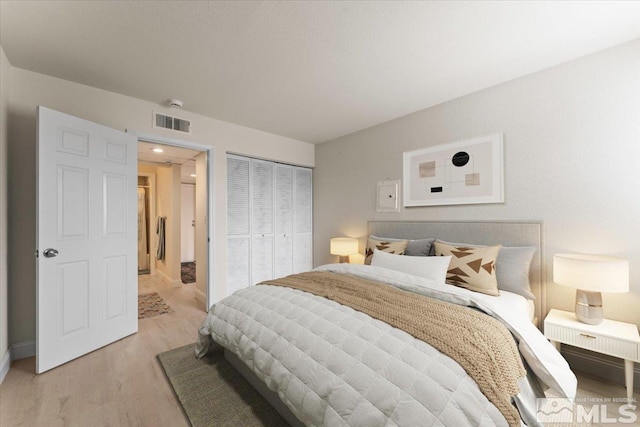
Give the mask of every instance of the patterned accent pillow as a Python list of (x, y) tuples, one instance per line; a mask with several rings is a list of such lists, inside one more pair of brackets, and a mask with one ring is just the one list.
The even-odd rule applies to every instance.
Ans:
[[(533, 246), (515, 247), (507, 246), (502, 246), (496, 261), (496, 276), (498, 284), (498, 289), (518, 294), (530, 300), (535, 300), (536, 298), (532, 291), (529, 277), (532, 260), (538, 249)], [(473, 244), (467, 243), (457, 243), (440, 240), (438, 242), (454, 246), (486, 247), (486, 245)], [(430, 255), (435, 255), (435, 246), (433, 246)], [(409, 245), (405, 254), (408, 254)]]
[(409, 241), (407, 240), (384, 240), (373, 237), (375, 236), (370, 236), (368, 240), (365, 255), (365, 264), (370, 266), (373, 255), (375, 248), (379, 251), (385, 252), (398, 255), (403, 255)]
[(452, 256), (447, 275), (447, 283), (462, 287), (473, 291), (495, 296), (500, 295), (498, 288), (495, 265), (501, 246), (476, 247), (466, 246), (453, 246), (437, 241), (435, 243), (435, 256)]

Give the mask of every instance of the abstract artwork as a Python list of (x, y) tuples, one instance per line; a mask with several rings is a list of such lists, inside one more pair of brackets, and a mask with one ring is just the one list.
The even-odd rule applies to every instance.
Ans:
[(494, 134), (467, 140), (435, 146), (403, 153), (403, 171), (404, 207), (416, 206), (467, 204), (494, 203), (504, 202), (503, 168), (503, 134)]

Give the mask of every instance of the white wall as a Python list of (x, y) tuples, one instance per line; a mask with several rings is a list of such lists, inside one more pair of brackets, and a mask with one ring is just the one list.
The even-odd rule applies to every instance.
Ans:
[(196, 185), (189, 183), (181, 183), (181, 234), (180, 238), (181, 244), (181, 263), (188, 262), (193, 262), (195, 259), (195, 229), (194, 225), (195, 217), (195, 201)]
[[(573, 310), (575, 290), (553, 284), (551, 263), (554, 252), (603, 253), (630, 259), (631, 294), (604, 294), (605, 315), (610, 318), (640, 324), (640, 127), (640, 39), (487, 89), (317, 146), (314, 175), (315, 265), (336, 261), (329, 253), (329, 238), (343, 236), (360, 237), (363, 249), (368, 220), (542, 220), (544, 224), (544, 261), (547, 267), (547, 307)], [(402, 178), (402, 152), (504, 131), (506, 203), (500, 204), (437, 207), (402, 208), (400, 213), (375, 213), (376, 181)]]
[(121, 130), (130, 129), (138, 132), (214, 146), (214, 200), (216, 211), (213, 219), (215, 231), (212, 242), (216, 256), (212, 276), (215, 288), (214, 301), (226, 295), (226, 159), (224, 153), (228, 151), (289, 163), (314, 166), (314, 145), (217, 120), (180, 110), (180, 116), (192, 121), (192, 135), (184, 135), (166, 130), (152, 128), (152, 110), (175, 115), (175, 110), (144, 101), (13, 67), (11, 71), (11, 95), (9, 105), (9, 206), (9, 277), (11, 314), (9, 320), (10, 342), (15, 343), (33, 340), (35, 336), (35, 271), (34, 267), (35, 235), (35, 179), (36, 173), (35, 152), (36, 130), (35, 110), (38, 104)]
[[(209, 272), (206, 260), (210, 258), (207, 248), (207, 230), (209, 222), (207, 197), (209, 193), (207, 181), (207, 166), (208, 162), (207, 153), (203, 152), (196, 156), (196, 178), (195, 211), (195, 250), (196, 272), (196, 282), (195, 293), (196, 297), (203, 307), (206, 307), (206, 285)], [(226, 229), (225, 234), (217, 236), (216, 240), (219, 244), (224, 239), (224, 243), (216, 245), (213, 252), (217, 260), (220, 255), (215, 250), (221, 246), (224, 246), (226, 256)], [(223, 212), (220, 208), (216, 208), (218, 218), (214, 218), (216, 221), (220, 219), (219, 216), (223, 216), (226, 224), (226, 202)], [(224, 183), (226, 190), (226, 175)], [(224, 271), (226, 271), (226, 257)], [(224, 160), (226, 166), (226, 157)], [(214, 270), (211, 274), (215, 274)]]
[[(9, 93), (10, 87), (9, 83), (11, 67), (9, 62), (2, 48), (0, 46), (0, 361), (7, 360), (6, 358), (9, 346), (8, 315), (7, 258), (7, 174), (8, 118), (8, 111)], [(2, 364), (0, 363), (0, 383), (2, 380)]]
[(170, 166), (157, 166), (156, 171), (157, 180), (156, 183), (156, 215), (159, 217), (163, 216), (166, 218), (165, 227), (165, 254), (164, 259), (156, 261), (157, 272), (161, 274), (164, 280), (173, 285), (181, 285), (180, 251), (181, 247), (181, 165), (172, 165)]

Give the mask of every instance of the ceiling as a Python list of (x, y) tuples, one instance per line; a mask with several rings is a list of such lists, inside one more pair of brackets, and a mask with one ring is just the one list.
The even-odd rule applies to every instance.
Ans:
[[(181, 182), (186, 183), (195, 183), (195, 167), (195, 162), (194, 158), (202, 152), (195, 150), (174, 146), (140, 141), (138, 143), (138, 161), (147, 163), (162, 164), (167, 165), (176, 164), (181, 165)], [(153, 152), (154, 148), (164, 150), (161, 152)]]
[(501, 2), (455, 1), (406, 2), (326, 1), (226, 1), (0, 1), (0, 43), (13, 66), (158, 103), (174, 97), (184, 101), (184, 110), (312, 143), (327, 141), (596, 51), (640, 37), (640, 2), (540, 1)]

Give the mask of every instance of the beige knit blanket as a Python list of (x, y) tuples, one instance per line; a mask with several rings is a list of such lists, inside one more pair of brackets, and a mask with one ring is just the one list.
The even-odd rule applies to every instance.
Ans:
[(511, 397), (520, 392), (517, 382), (525, 373), (515, 342), (507, 328), (494, 318), (470, 308), (405, 291), (390, 286), (349, 275), (329, 272), (307, 272), (265, 282), (263, 284), (289, 287), (327, 298), (367, 314), (428, 343), (446, 355), (457, 361), (478, 385), (481, 391), (499, 410), (511, 426), (520, 426), (520, 417), (518, 411), (511, 402)]

